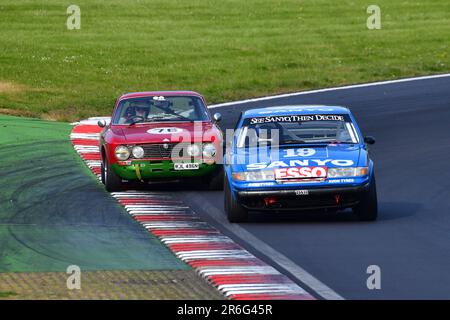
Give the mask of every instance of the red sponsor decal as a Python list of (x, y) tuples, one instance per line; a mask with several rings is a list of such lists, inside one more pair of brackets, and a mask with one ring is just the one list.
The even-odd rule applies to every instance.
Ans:
[(278, 168), (274, 170), (276, 179), (302, 179), (323, 178), (327, 178), (327, 167), (291, 167), (289, 168)]

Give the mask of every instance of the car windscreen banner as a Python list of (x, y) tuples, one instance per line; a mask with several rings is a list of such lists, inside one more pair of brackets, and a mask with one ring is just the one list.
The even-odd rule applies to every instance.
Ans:
[(254, 117), (248, 118), (244, 120), (244, 126), (270, 123), (295, 123), (315, 121), (330, 121), (349, 122), (351, 121), (348, 115), (336, 114), (316, 114), (306, 115), (292, 115), (274, 116)]

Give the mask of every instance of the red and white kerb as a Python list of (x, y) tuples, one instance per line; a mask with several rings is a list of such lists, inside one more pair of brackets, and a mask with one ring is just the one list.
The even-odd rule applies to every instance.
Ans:
[[(163, 192), (128, 191), (111, 194), (126, 210), (129, 214), (170, 249), (176, 256), (191, 266), (206, 280), (214, 286), (229, 299), (238, 300), (281, 299), (314, 300), (313, 296), (274, 268), (268, 265), (237, 244), (231, 239), (200, 219), (188, 206)], [(74, 148), (92, 171), (100, 178), (100, 155), (98, 141), (101, 130), (96, 124), (99, 119), (110, 119), (108, 118), (91, 118), (74, 124), (71, 137)], [(308, 175), (320, 177), (325, 174), (322, 167), (312, 167), (307, 170), (299, 171), (287, 169), (278, 173), (281, 176), (301, 176)]]

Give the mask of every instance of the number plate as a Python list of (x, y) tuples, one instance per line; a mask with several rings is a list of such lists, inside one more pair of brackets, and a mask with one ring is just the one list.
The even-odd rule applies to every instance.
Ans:
[(198, 170), (199, 168), (199, 163), (174, 163), (174, 169), (177, 170)]

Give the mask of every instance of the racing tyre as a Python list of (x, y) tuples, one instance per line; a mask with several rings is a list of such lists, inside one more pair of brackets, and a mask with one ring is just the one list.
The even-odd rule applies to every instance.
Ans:
[(220, 169), (209, 177), (210, 178), (208, 182), (208, 189), (211, 190), (223, 190), (224, 186), (224, 175), (223, 166), (221, 166)]
[(359, 204), (353, 208), (353, 212), (358, 216), (359, 220), (364, 221), (376, 221), (378, 214), (377, 200), (376, 185), (375, 176), (373, 175), (371, 180), (369, 189), (362, 197)]
[(101, 163), (101, 181), (104, 185), (105, 183), (105, 169), (103, 161)]
[(106, 158), (104, 164), (102, 161), (102, 180), (105, 185), (107, 191), (111, 192), (120, 191), (122, 188), (122, 182), (121, 178), (116, 175), (113, 171), (108, 161), (107, 162)]
[(233, 223), (240, 222), (244, 222), (248, 221), (248, 211), (236, 201), (232, 194), (230, 186), (226, 177), (225, 180), (225, 185), (224, 206), (229, 222)]

